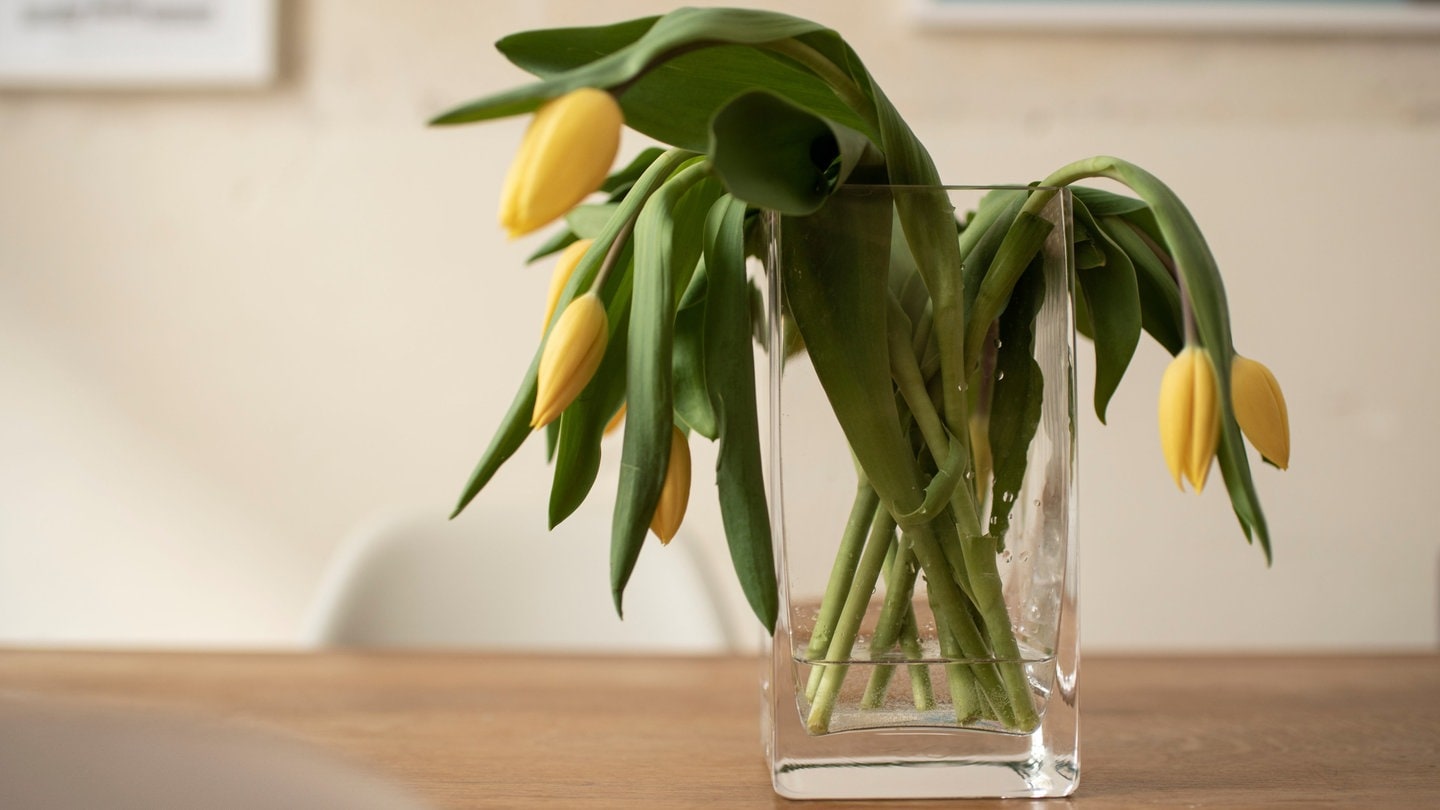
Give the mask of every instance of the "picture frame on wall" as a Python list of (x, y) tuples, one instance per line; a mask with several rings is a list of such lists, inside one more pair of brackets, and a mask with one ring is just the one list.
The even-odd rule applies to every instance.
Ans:
[(1440, 35), (1440, 3), (1433, 0), (1110, 0), (1104, 3), (1079, 0), (910, 0), (912, 17), (924, 26), (938, 28), (1042, 30), (1061, 32), (1178, 32), (1361, 35)]
[(0, 86), (28, 88), (122, 89), (210, 87), (257, 87), (273, 82), (277, 69), (277, 0), (0, 0)]

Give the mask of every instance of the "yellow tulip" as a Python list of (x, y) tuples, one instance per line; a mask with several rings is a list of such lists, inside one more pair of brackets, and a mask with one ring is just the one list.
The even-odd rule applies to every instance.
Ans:
[(672, 440), (666, 474), (659, 501), (650, 524), (650, 529), (660, 540), (663, 545), (668, 544), (678, 531), (686, 513), (691, 480), (691, 457), (687, 439), (682, 431), (672, 426)]
[(604, 90), (581, 88), (547, 102), (536, 111), (508, 173), (502, 192), (499, 221), (511, 238), (526, 234), (549, 223), (572, 208), (603, 183), (618, 151), (623, 114), (614, 96)]
[(1288, 468), (1290, 441), (1287, 406), (1279, 384), (1269, 369), (1262, 363), (1236, 354), (1231, 370), (1231, 397), (1236, 419), (1244, 435), (1263, 456), (1282, 470)]
[(545, 343), (538, 370), (536, 398), (531, 423), (534, 428), (543, 427), (558, 417), (582, 391), (594, 375), (603, 358), (608, 338), (608, 320), (604, 306), (594, 293), (588, 293), (571, 302), (561, 314)]
[(1215, 372), (1208, 354), (1195, 346), (1188, 346), (1173, 359), (1162, 377), (1159, 401), (1159, 425), (1162, 448), (1166, 462), (1178, 487), (1184, 488), (1181, 481), (1182, 472), (1198, 494), (1203, 489), (1218, 443), (1220, 413)]
[(593, 240), (583, 239), (571, 244), (560, 254), (552, 274), (547, 295), (546, 309), (542, 325), (542, 334), (549, 326), (560, 297), (567, 283)]

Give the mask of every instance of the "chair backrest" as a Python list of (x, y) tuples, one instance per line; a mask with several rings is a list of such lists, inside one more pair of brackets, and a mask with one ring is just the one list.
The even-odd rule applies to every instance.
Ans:
[(609, 587), (609, 528), (578, 514), (546, 533), (542, 511), (511, 505), (478, 503), (454, 522), (439, 514), (408, 513), (370, 521), (349, 535), (331, 560), (306, 623), (305, 641), (316, 646), (476, 648), (542, 651), (673, 652), (701, 653), (730, 651), (737, 646), (727, 627), (713, 586), (692, 540), (683, 533), (664, 548), (650, 536), (626, 590), (623, 622), (615, 613)]

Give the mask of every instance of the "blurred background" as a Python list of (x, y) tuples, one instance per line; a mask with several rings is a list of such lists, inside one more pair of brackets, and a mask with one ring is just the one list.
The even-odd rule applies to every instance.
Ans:
[[(516, 29), (605, 23), (669, 10), (658, 1), (533, 0), (523, 3), (282, 0), (279, 5), (279, 78), (257, 89), (0, 89), (0, 645), (280, 647), (299, 644), (330, 560), (347, 536), (387, 515), (446, 514), (530, 361), (550, 266), (521, 264), (543, 236), (507, 243), (495, 222), (497, 194), (524, 120), (433, 131), (423, 122), (451, 105), (525, 81), (490, 45)], [(1093, 153), (1119, 154), (1161, 175), (1190, 204), (1225, 272), (1238, 349), (1273, 368), (1291, 402), (1292, 470), (1255, 473), (1275, 539), (1274, 567), (1245, 542), (1218, 482), (1199, 497), (1177, 494), (1160, 457), (1153, 410), (1165, 353), (1146, 341), (1101, 427), (1090, 408), (1089, 348), (1081, 345), (1081, 631), (1087, 650), (1433, 649), (1440, 634), (1440, 529), (1428, 511), (1436, 479), (1440, 270), (1433, 239), (1440, 215), (1440, 40), (1429, 34), (978, 31), (922, 25), (903, 0), (775, 0), (766, 6), (822, 21), (845, 35), (932, 151), (946, 179), (963, 183), (1025, 182)], [(759, 642), (730, 569), (710, 480), (714, 450), (696, 443), (695, 480), (684, 540), (709, 567), (726, 617)], [(532, 503), (537, 533), (548, 481), (538, 440), (524, 446), (460, 522), (483, 529), (487, 505)], [(552, 611), (606, 612), (604, 568), (594, 569), (595, 593)], [(496, 578), (543, 581), (545, 571), (474, 571), (472, 588)], [(610, 457), (589, 509), (605, 523)], [(630, 133), (622, 149), (627, 157), (646, 144)], [(487, 542), (545, 542), (513, 533)]]

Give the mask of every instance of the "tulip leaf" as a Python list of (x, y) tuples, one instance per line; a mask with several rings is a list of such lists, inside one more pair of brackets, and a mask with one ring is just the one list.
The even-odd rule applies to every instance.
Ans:
[(1036, 261), (1020, 276), (998, 321), (1000, 346), (996, 354), (996, 369), (989, 422), (989, 440), (992, 453), (994, 477), (991, 504), (991, 518), (987, 531), (1002, 549), (1015, 502), (1022, 485), (1028, 462), (1028, 452), (1041, 417), (1044, 392), (1043, 372), (1034, 358), (1035, 322), (1045, 298), (1044, 264)]
[(467, 103), (434, 119), (434, 125), (468, 123), (530, 112), (547, 100), (584, 86), (616, 89), (628, 126), (657, 140), (694, 151), (703, 151), (708, 141), (709, 121), (717, 109), (744, 91), (761, 85), (824, 117), (863, 131), (866, 123), (838, 99), (829, 86), (807, 70), (756, 46), (801, 37), (809, 46), (832, 51), (839, 35), (815, 23), (772, 12), (717, 8), (682, 8), (663, 16), (592, 29), (554, 29), (521, 33), (501, 40), (496, 46), (513, 62), (539, 76), (541, 81)]
[(726, 196), (715, 203), (706, 222), (705, 257), (709, 287), (706, 299), (706, 358), (711, 400), (718, 423), (718, 455), (716, 465), (716, 482), (723, 524), (734, 569), (750, 606), (767, 630), (773, 632), (779, 609), (769, 516), (765, 493), (756, 405), (755, 374), (751, 337), (751, 310), (744, 249), (745, 205)]
[(794, 215), (810, 214), (823, 204), (835, 184), (843, 182), (864, 156), (868, 142), (859, 132), (824, 119), (768, 92), (756, 91), (739, 96), (717, 112), (711, 123), (710, 155), (716, 172), (732, 195), (754, 206)]
[(593, 239), (603, 233), (610, 224), (621, 204), (612, 202), (600, 204), (584, 204), (575, 206), (564, 217), (570, 229), (578, 238)]
[(557, 231), (553, 234), (524, 260), (526, 264), (531, 264), (541, 259), (559, 252), (577, 241), (579, 237), (568, 228)]
[(1095, 188), (1080, 186), (1071, 186), (1071, 191), (1076, 201), (1083, 203), (1093, 218), (1097, 220), (1112, 216), (1120, 216), (1148, 210), (1148, 205), (1142, 200)]
[[(706, 294), (685, 296), (692, 300), (680, 307), (675, 316), (673, 355), (673, 378), (676, 414), (687, 427), (710, 440), (718, 437), (718, 426), (707, 386), (706, 307)], [(703, 263), (697, 268), (694, 278), (700, 289), (708, 291), (708, 273)]]
[(974, 214), (968, 221), (959, 238), (960, 249), (963, 257), (962, 277), (965, 308), (968, 318), (985, 274), (1028, 195), (1028, 189), (1004, 189), (989, 192), (982, 198)]
[(889, 509), (907, 512), (920, 504), (920, 486), (908, 438), (902, 429), (892, 387), (887, 338), (887, 274), (874, 271), (888, 259), (892, 210), (891, 195), (883, 188), (850, 191), (844, 204), (827, 205), (808, 217), (781, 217), (781, 272), (785, 299), (807, 347), (808, 357), (856, 460)]
[(712, 407), (706, 379), (705, 316), (704, 298), (707, 288), (701, 255), (707, 217), (710, 209), (723, 193), (723, 188), (717, 180), (707, 179), (698, 183), (681, 197), (672, 214), (673, 240), (671, 261), (675, 270), (674, 289), (682, 292), (677, 303), (673, 357), (673, 378), (675, 389), (675, 409), (680, 420), (690, 429), (713, 441), (717, 435), (717, 419)]
[(623, 593), (638, 559), (665, 480), (672, 439), (673, 414), (672, 355), (675, 307), (674, 222), (671, 215), (682, 195), (703, 178), (708, 167), (702, 162), (693, 162), (664, 184), (643, 206), (634, 228), (635, 265), (631, 315), (628, 333), (627, 404), (619, 482), (612, 524), (611, 549), (611, 587), (617, 613), (623, 615)]
[[(543, 346), (537, 349), (512, 403), (466, 484), (451, 517), (458, 515), (479, 493), (503, 464), (509, 459), (531, 433), (530, 422), (535, 402), (539, 362)], [(599, 268), (605, 250), (599, 247), (608, 245), (618, 238), (629, 216), (640, 208), (676, 167), (691, 155), (682, 151), (672, 150), (652, 165), (645, 173), (622, 205), (619, 213), (576, 267), (557, 304), (557, 311), (561, 311), (580, 290), (588, 287)]]
[(1100, 226), (1130, 258), (1136, 270), (1143, 328), (1174, 356), (1184, 347), (1183, 326), (1179, 293), (1174, 278), (1166, 265), (1170, 258), (1156, 256), (1155, 248), (1141, 230), (1129, 220), (1116, 216), (1099, 217)]
[(619, 202), (650, 165), (663, 154), (664, 150), (658, 147), (648, 147), (635, 156), (625, 167), (610, 174), (600, 187), (601, 192), (611, 195), (610, 202)]
[(1107, 405), (1120, 383), (1138, 345), (1142, 324), (1141, 304), (1135, 269), (1126, 253), (1105, 234), (1082, 201), (1077, 198), (1073, 202), (1074, 217), (1090, 235), (1092, 243), (1103, 252), (1106, 261), (1100, 267), (1077, 268), (1077, 280), (1089, 315), (1096, 361), (1094, 405), (1097, 416), (1103, 424)]

